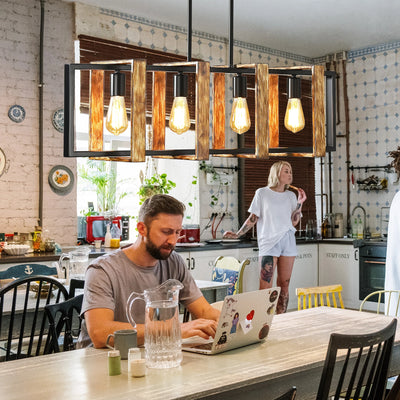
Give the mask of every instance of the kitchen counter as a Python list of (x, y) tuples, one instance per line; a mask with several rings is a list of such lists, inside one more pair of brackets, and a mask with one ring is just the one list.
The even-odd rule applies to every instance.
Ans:
[[(257, 240), (247, 240), (245, 241), (226, 243), (202, 243), (203, 245), (195, 247), (192, 245), (175, 247), (177, 252), (186, 252), (184, 251), (197, 252), (224, 249), (224, 250), (229, 249), (252, 248), (257, 247)], [(58, 261), (62, 253), (47, 252), (37, 253), (29, 253), (19, 256), (6, 255), (4, 251), (0, 255), (0, 264), (7, 264), (11, 263), (15, 264), (31, 262), (52, 261)], [(328, 243), (337, 244), (352, 244), (356, 247), (360, 247), (365, 243), (370, 242), (365, 240), (354, 240), (350, 238), (314, 239), (296, 238), (297, 245), (308, 244)], [(88, 258), (95, 258), (116, 250), (103, 247), (99, 250), (91, 246), (92, 250)], [(67, 247), (63, 247), (61, 252), (67, 253), (78, 248), (78, 246), (71, 246)], [(383, 242), (373, 241), (374, 244), (382, 245), (386, 245), (386, 241)]]

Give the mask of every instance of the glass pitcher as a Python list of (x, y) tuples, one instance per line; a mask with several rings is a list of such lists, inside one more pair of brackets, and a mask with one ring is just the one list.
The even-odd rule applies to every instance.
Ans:
[[(79, 279), (83, 280), (85, 275), (86, 269), (89, 264), (89, 255), (91, 251), (89, 247), (80, 247), (75, 250), (68, 253), (62, 253), (60, 257), (59, 262), (60, 268), (65, 270), (65, 275), (68, 282), (71, 279)], [(63, 268), (63, 261), (69, 258), (69, 268)]]
[(169, 279), (160, 285), (154, 288), (146, 290), (140, 294), (133, 291), (128, 299), (126, 309), (127, 318), (135, 329), (136, 323), (132, 314), (132, 307), (134, 302), (139, 299), (145, 301), (145, 352), (146, 366), (150, 368), (170, 368), (179, 366), (182, 360), (181, 339), (181, 332), (179, 318), (179, 309), (178, 305), (179, 295), (179, 290), (183, 288), (182, 283), (173, 279)]

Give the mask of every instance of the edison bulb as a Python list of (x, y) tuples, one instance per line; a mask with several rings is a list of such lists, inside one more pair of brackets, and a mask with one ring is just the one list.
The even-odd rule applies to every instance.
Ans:
[(299, 98), (289, 98), (288, 103), (285, 115), (284, 122), (285, 128), (292, 132), (296, 133), (300, 131), (304, 128), (305, 124), (304, 114), (303, 111), (301, 101)]
[(251, 126), (251, 122), (246, 98), (236, 97), (233, 102), (233, 104), (230, 121), (230, 126), (233, 131), (239, 134), (245, 133), (249, 130)]
[(113, 96), (110, 98), (110, 102), (107, 114), (106, 121), (106, 127), (108, 131), (115, 135), (119, 135), (127, 129), (128, 125), (128, 120), (126, 111), (125, 102), (124, 96)]
[(169, 128), (174, 132), (178, 134), (181, 134), (189, 130), (190, 126), (190, 119), (188, 106), (186, 97), (175, 97), (173, 103), (170, 116), (169, 124)]

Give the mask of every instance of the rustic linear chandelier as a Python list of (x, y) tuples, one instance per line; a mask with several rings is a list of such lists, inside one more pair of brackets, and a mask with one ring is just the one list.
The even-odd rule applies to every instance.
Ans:
[[(266, 64), (233, 65), (233, 21), (234, 1), (230, 1), (229, 66), (210, 66), (209, 62), (191, 60), (192, 26), (192, 0), (188, 0), (188, 61), (148, 65), (143, 59), (105, 61), (87, 64), (65, 64), (65, 100), (64, 157), (86, 157), (114, 161), (144, 162), (147, 156), (165, 158), (207, 160), (210, 156), (254, 158), (265, 159), (271, 156), (295, 156), (318, 157), (335, 148), (336, 109), (335, 72), (325, 71), (323, 66), (316, 65), (300, 67), (271, 68)], [(312, 117), (312, 146), (298, 147), (279, 147), (279, 79), (280, 75), (288, 77), (288, 94), (298, 94), (299, 77), (311, 77)], [(172, 111), (170, 117), (170, 129), (179, 134), (183, 133), (190, 125), (185, 107), (187, 88), (187, 75), (193, 74), (195, 81), (195, 148), (175, 150), (165, 149), (166, 127), (166, 73), (174, 72), (174, 95), (179, 107)], [(225, 140), (226, 132), (226, 107), (225, 84), (227, 75), (233, 75), (234, 96), (230, 126), (233, 131), (242, 134), (248, 130), (250, 122), (246, 102), (247, 81), (246, 76), (254, 76), (255, 94), (254, 148), (226, 148)], [(75, 95), (79, 81), (76, 74), (82, 71), (88, 71), (90, 75), (89, 112), (89, 137), (87, 150), (77, 150), (75, 144), (77, 137), (75, 116), (76, 112)], [(125, 73), (130, 77), (130, 90), (128, 96), (130, 106), (130, 150), (104, 150), (103, 141), (105, 105), (104, 100), (105, 73), (111, 74), (111, 99), (107, 114), (106, 123), (107, 130), (117, 135), (127, 128), (129, 123), (124, 106), (125, 90)], [(151, 148), (146, 149), (146, 75), (147, 71), (152, 71), (152, 111), (151, 115), (152, 133)], [(210, 142), (210, 86), (211, 78), (213, 83), (212, 133)], [(110, 114), (114, 103), (116, 112)]]

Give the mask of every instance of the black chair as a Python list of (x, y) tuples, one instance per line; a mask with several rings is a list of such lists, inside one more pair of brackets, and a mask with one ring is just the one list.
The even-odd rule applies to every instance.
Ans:
[(392, 387), (388, 393), (386, 398), (384, 399), (387, 400), (400, 400), (400, 376), (397, 376), (397, 378), (394, 383)]
[(296, 387), (292, 387), (291, 389), (283, 394), (277, 398), (274, 399), (276, 400), (294, 400), (296, 396), (297, 390), (297, 388)]
[(69, 290), (69, 298), (71, 298), (75, 297), (75, 293), (77, 289), (83, 289), (84, 287), (84, 280), (76, 279), (70, 279)]
[(49, 276), (40, 276), (42, 275), (18, 279), (8, 284), (0, 290), (0, 359), (5, 361), (47, 354), (49, 350), (48, 323), (47, 317), (44, 311), (44, 307), (49, 304), (58, 303), (67, 299), (68, 293), (64, 286), (57, 280)]
[[(330, 340), (317, 395), (317, 400), (338, 399), (344, 399), (349, 400), (350, 398), (368, 400), (382, 400), (384, 397), (387, 379), (388, 369), (396, 330), (397, 320), (393, 319), (389, 325), (381, 330), (370, 334), (350, 335), (346, 335), (334, 333), (330, 336)], [(335, 392), (334, 397), (329, 397), (329, 394)], [(336, 387), (331, 383), (335, 382)], [(350, 356), (352, 351), (353, 357)], [(340, 354), (338, 357), (338, 350)]]
[[(81, 326), (80, 312), (82, 307), (83, 295), (82, 294), (75, 297), (71, 298), (64, 302), (55, 304), (50, 304), (45, 306), (45, 310), (49, 321), (50, 351), (56, 353), (60, 351), (60, 342), (62, 342), (63, 351), (75, 350), (76, 339), (79, 335)], [(76, 330), (72, 329), (77, 326)], [(60, 334), (64, 333), (63, 336)]]

